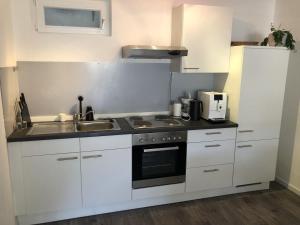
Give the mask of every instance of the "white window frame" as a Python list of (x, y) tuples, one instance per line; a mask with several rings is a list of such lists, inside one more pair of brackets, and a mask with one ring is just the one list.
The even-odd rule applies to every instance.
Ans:
[[(109, 0), (34, 0), (35, 5), (36, 9), (36, 30), (39, 32), (62, 33), (69, 33), (90, 34), (95, 34), (110, 35), (111, 20), (110, 15), (110, 4)], [(100, 11), (101, 19), (100, 24), (103, 24), (98, 28), (79, 27), (59, 26), (52, 26), (46, 25), (45, 20), (45, 7), (50, 7), (66, 9), (76, 9), (91, 10)]]

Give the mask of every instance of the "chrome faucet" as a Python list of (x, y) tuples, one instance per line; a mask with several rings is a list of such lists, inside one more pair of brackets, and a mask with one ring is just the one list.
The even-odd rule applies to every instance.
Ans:
[(76, 125), (77, 124), (81, 121), (83, 121), (86, 117), (87, 115), (92, 114), (94, 115), (96, 113), (94, 111), (90, 111), (80, 117), (80, 114), (75, 113), (73, 116), (73, 121)]
[(87, 115), (92, 114), (92, 118), (94, 118), (95, 111), (93, 111), (91, 106), (89, 106), (88, 105), (87, 110), (91, 109), (89, 110), (91, 111), (87, 111), (84, 115), (83, 113), (82, 106), (82, 102), (84, 98), (82, 96), (78, 96), (79, 104), (79, 113), (75, 113), (73, 116), (73, 120), (76, 125), (79, 121), (82, 121), (86, 119), (87, 117)]
[(94, 117), (95, 112), (94, 111), (90, 111), (88, 112), (83, 115), (82, 114), (81, 120), (87, 119), (86, 118), (86, 116), (90, 114), (92, 114)]

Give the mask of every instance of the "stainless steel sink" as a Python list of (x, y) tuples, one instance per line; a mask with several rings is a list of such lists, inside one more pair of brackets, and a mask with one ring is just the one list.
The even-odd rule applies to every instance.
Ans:
[(115, 119), (100, 119), (102, 120), (90, 121), (79, 121), (76, 126), (78, 132), (79, 131), (86, 132), (92, 131), (96, 131), (113, 130), (120, 130), (120, 126), (119, 125)]
[(75, 128), (73, 122), (44, 122), (42, 123), (34, 123), (32, 129), (31, 127), (27, 134), (28, 135), (39, 135), (50, 134), (67, 133), (71, 133), (75, 131)]

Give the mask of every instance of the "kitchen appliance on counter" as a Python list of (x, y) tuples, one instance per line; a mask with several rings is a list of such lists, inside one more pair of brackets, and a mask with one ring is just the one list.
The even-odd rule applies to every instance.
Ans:
[(134, 116), (126, 118), (126, 119), (130, 126), (134, 129), (157, 128), (167, 128), (178, 127), (182, 127), (184, 126), (180, 120), (167, 115), (157, 115), (155, 116)]
[(198, 94), (198, 99), (202, 102), (203, 106), (203, 111), (201, 115), (204, 119), (214, 122), (224, 122), (226, 117), (227, 101), (227, 95), (226, 93), (212, 92), (205, 92), (199, 91)]
[(191, 96), (187, 97), (183, 97), (181, 98), (182, 106), (182, 118), (185, 120), (190, 120), (190, 103), (193, 99), (192, 100)]
[(203, 106), (202, 101), (198, 100), (194, 100), (190, 101), (190, 111), (189, 109), (190, 113), (189, 112), (190, 116), (190, 120), (193, 121), (199, 121), (201, 117), (201, 113), (203, 112)]
[(173, 184), (185, 182), (186, 174), (187, 133), (186, 131), (177, 131), (173, 132), (163, 132), (135, 134), (133, 134), (132, 165), (132, 185), (133, 189), (145, 188), (150, 187)]
[(172, 111), (173, 117), (180, 118), (181, 118), (182, 114), (182, 104), (177, 102), (175, 102), (174, 104), (173, 102)]

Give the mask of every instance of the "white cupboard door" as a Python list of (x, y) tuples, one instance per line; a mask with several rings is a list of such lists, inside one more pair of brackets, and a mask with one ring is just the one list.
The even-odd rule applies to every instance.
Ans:
[(58, 211), (82, 208), (81, 189), (80, 158), (79, 153), (69, 153), (71, 154), (47, 155), (43, 156), (23, 157), (23, 171), (25, 187), (26, 210), (27, 214), (32, 214)]
[(190, 5), (185, 5), (184, 4), (182, 37), (182, 46), (185, 46), (188, 50), (188, 56), (182, 58), (182, 72), (187, 73), (223, 73), (229, 71), (230, 47), (231, 43), (232, 17), (232, 12), (229, 8), (212, 6)]
[(237, 141), (243, 141), (269, 139), (278, 139), (279, 137), (285, 87), (286, 77), (288, 65), (288, 58), (289, 51), (276, 49), (245, 48), (244, 59), (244, 69), (241, 85), (239, 121), (238, 119), (239, 126), (237, 134)]
[(131, 166), (131, 149), (118, 149), (116, 150), (110, 150), (90, 152), (84, 152), (81, 154), (82, 170), (82, 183), (83, 199), (84, 207), (89, 208), (95, 207), (101, 205), (114, 203), (123, 202), (131, 200)]
[(252, 184), (272, 181), (275, 179), (275, 175), (276, 167), (278, 146), (279, 140), (264, 140), (260, 141), (253, 141), (237, 143), (235, 158), (234, 175), (234, 185), (236, 186)]

